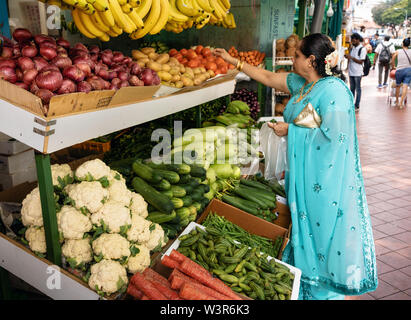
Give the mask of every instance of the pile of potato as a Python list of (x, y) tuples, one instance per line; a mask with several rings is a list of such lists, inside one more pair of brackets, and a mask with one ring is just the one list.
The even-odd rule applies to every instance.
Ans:
[(293, 57), (295, 56), (295, 52), (299, 39), (298, 35), (294, 34), (292, 34), (286, 39), (283, 38), (276, 40), (276, 57)]
[(186, 67), (175, 58), (168, 55), (170, 54), (164, 53), (160, 54), (156, 52), (154, 48), (149, 47), (138, 50), (132, 50), (132, 56), (142, 68), (146, 67), (156, 71), (161, 80), (162, 84), (177, 88), (201, 85), (203, 83), (207, 80), (215, 76), (214, 71), (210, 70), (207, 71), (204, 67), (194, 68)]

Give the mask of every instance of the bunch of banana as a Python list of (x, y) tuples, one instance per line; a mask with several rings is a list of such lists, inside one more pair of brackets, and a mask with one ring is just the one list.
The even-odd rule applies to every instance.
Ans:
[(145, 41), (139, 44), (139, 48), (145, 48), (149, 47), (154, 48), (156, 53), (160, 54), (164, 53), (168, 53), (170, 49), (167, 45), (160, 41), (155, 41), (151, 42)]
[(236, 24), (234, 16), (230, 11), (222, 21), (218, 21), (211, 24), (222, 27), (229, 29), (233, 29), (236, 28)]

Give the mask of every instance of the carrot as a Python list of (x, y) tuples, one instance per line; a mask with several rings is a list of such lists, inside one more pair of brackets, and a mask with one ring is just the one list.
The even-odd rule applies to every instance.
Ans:
[(174, 259), (169, 256), (166, 255), (162, 258), (161, 263), (164, 265), (170, 268), (175, 269), (173, 268), (178, 268), (180, 263)]
[(196, 269), (196, 271), (206, 275), (207, 276), (212, 277), (210, 273), (204, 268), (192, 260), (174, 249), (173, 249), (170, 254), (170, 257), (174, 259), (180, 263), (180, 267), (181, 267), (181, 263), (185, 261), (192, 269)]
[(130, 281), (133, 284), (140, 290), (148, 297), (152, 300), (167, 300), (167, 299), (155, 286), (140, 273), (135, 273), (132, 277)]
[(189, 277), (177, 269), (174, 269), (167, 280), (171, 283), (174, 277), (175, 276), (179, 276), (181, 278), (190, 280), (195, 283), (201, 284), (198, 280), (192, 279), (194, 278)]
[(156, 280), (152, 279), (148, 279), (154, 286), (155, 287), (168, 299), (171, 300), (175, 300), (179, 299), (179, 296), (177, 292), (171, 289), (170, 284), (166, 285), (163, 284)]
[(188, 300), (216, 300), (215, 298), (208, 295), (201, 291), (197, 288), (193, 286), (188, 283), (184, 283), (180, 290), (179, 294), (181, 298)]
[(128, 294), (134, 298), (137, 299), (141, 299), (144, 294), (132, 284), (130, 283), (128, 286), (127, 290), (127, 294)]
[(212, 277), (210, 273), (206, 274), (202, 272), (198, 272), (198, 268), (194, 268), (187, 259), (180, 264), (180, 270), (189, 276), (199, 281), (203, 284), (229, 297), (235, 300), (241, 300), (227, 285), (217, 279)]
[(173, 249), (170, 254), (169, 257), (179, 262), (180, 263), (184, 261), (187, 257), (181, 253), (174, 249)]
[(150, 268), (146, 268), (143, 272), (143, 274), (145, 277), (152, 278), (158, 281), (167, 286), (170, 286), (170, 284), (167, 279), (152, 269)]

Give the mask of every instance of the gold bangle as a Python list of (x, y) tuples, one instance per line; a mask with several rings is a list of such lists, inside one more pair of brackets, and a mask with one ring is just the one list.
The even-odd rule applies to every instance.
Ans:
[(242, 60), (238, 69), (240, 71), (242, 71), (244, 66), (244, 63), (246, 62), (243, 61)]
[(237, 60), (236, 69), (239, 70), (240, 65), (241, 61), (239, 60)]

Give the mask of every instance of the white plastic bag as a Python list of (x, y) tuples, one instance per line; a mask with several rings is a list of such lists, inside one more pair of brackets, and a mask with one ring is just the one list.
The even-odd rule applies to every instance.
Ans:
[(288, 170), (287, 157), (287, 137), (280, 137), (276, 135), (273, 129), (269, 127), (267, 123), (264, 123), (260, 130), (260, 147), (262, 152), (264, 153), (265, 163), (264, 177), (266, 180), (270, 180), (274, 178), (278, 181), (282, 179), (284, 171)]

